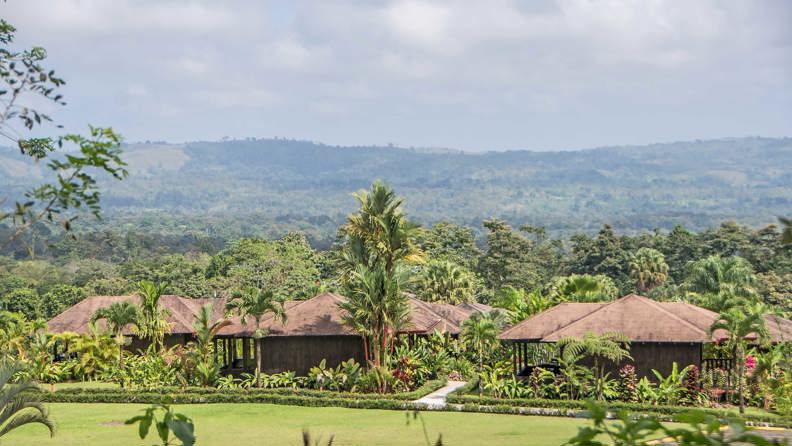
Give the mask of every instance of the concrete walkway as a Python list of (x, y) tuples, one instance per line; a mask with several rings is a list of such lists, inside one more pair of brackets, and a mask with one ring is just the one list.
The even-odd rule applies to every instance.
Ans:
[(426, 406), (428, 408), (440, 409), (446, 407), (446, 398), (448, 394), (465, 385), (467, 382), (457, 381), (448, 381), (445, 386), (413, 402), (416, 405)]

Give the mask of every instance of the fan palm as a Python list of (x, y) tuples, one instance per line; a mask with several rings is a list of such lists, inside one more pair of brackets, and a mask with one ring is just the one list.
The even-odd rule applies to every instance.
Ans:
[(607, 301), (612, 300), (616, 297), (618, 290), (613, 282), (609, 277), (603, 275), (573, 274), (568, 276), (556, 278), (551, 287), (550, 296), (554, 301), (591, 302)]
[(159, 307), (159, 302), (162, 296), (167, 290), (169, 285), (165, 283), (156, 283), (146, 280), (138, 282), (138, 289), (137, 293), (140, 298), (140, 317), (138, 323), (138, 330), (142, 337), (148, 339), (161, 350), (164, 340), (164, 334), (170, 330), (170, 326), (167, 320), (168, 312)]
[(251, 316), (254, 320), (255, 328), (253, 334), (255, 345), (255, 378), (256, 386), (260, 388), (261, 358), (261, 339), (267, 334), (260, 326), (260, 321), (266, 314), (271, 313), (282, 322), (286, 322), (286, 315), (284, 310), (282, 301), (276, 299), (272, 291), (264, 292), (257, 288), (247, 288), (237, 294), (226, 304), (226, 311), (230, 311), (234, 312), (239, 316), (242, 323), (246, 325), (246, 319)]
[(662, 253), (654, 249), (645, 247), (639, 249), (632, 257), (629, 264), (630, 270), (630, 277), (634, 280), (639, 291), (644, 293), (663, 284), (668, 278), (668, 274), (669, 268)]
[(739, 410), (741, 414), (745, 412), (744, 397), (744, 381), (746, 354), (747, 345), (749, 341), (764, 342), (769, 336), (765, 320), (766, 308), (760, 303), (740, 307), (732, 307), (719, 314), (718, 318), (709, 328), (710, 334), (714, 334), (717, 330), (723, 330), (727, 332), (727, 336), (723, 339), (728, 347), (734, 352), (734, 360), (737, 367), (738, 380)]
[(14, 383), (10, 382), (16, 374), (25, 368), (19, 363), (2, 361), (0, 365), (0, 437), (15, 429), (28, 424), (41, 424), (48, 428), (51, 436), (55, 431), (54, 422), (48, 417), (48, 412), (42, 403), (37, 398), (38, 392), (34, 392), (38, 387), (28, 381)]
[[(617, 364), (626, 359), (632, 359), (629, 353), (629, 338), (619, 332), (608, 332), (600, 335), (589, 333), (582, 337), (569, 337), (560, 339), (557, 343), (556, 347), (563, 363), (573, 366), (581, 359), (585, 357), (591, 358), (594, 362), (592, 370), (596, 382), (601, 383), (607, 376), (605, 372), (605, 362), (611, 362)], [(602, 388), (598, 385), (595, 391), (597, 399), (603, 399)]]
[(457, 304), (473, 300), (475, 296), (475, 286), (472, 274), (454, 263), (447, 261), (432, 261), (427, 264), (418, 280), (417, 286), (420, 291), (419, 295), (423, 300), (435, 302), (441, 302), (453, 304)]
[[(104, 320), (106, 324), (107, 329), (114, 337), (119, 349), (118, 360), (118, 370), (123, 372), (124, 366), (124, 350), (125, 338), (123, 332), (125, 327), (130, 326), (137, 327), (140, 319), (139, 308), (132, 303), (128, 301), (122, 302), (115, 302), (108, 307), (99, 309), (92, 315), (91, 320), (94, 323), (100, 320)], [(121, 384), (123, 387), (123, 380)]]
[(479, 396), (483, 397), (483, 382), (482, 377), (484, 370), (484, 360), (485, 356), (491, 354), (499, 344), (498, 337), (501, 330), (506, 323), (503, 313), (496, 311), (492, 311), (488, 313), (475, 313), (463, 323), (462, 330), (460, 335), (463, 342), (474, 349), (478, 361), (479, 383)]

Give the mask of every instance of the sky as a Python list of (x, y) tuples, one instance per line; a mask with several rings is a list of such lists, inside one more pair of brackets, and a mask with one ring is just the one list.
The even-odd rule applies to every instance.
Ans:
[(600, 0), (345, 1), (185, 0), (10, 0), (0, 5), (3, 17), (18, 28), (16, 47), (39, 45), (48, 49), (48, 64), (68, 82), (63, 90), (68, 106), (52, 110), (53, 117), (68, 130), (84, 130), (88, 124), (111, 126), (129, 141), (164, 140), (175, 142), (252, 137), (287, 137), (343, 145), (385, 145), (460, 149), (475, 151), (515, 149), (550, 150), (744, 136), (792, 136), (792, 0)]

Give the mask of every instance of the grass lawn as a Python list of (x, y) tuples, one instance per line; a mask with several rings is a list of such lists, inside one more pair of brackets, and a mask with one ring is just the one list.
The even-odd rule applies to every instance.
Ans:
[[(293, 406), (258, 404), (212, 404), (177, 406), (177, 410), (193, 418), (195, 422), (198, 446), (212, 446), (302, 445), (301, 434), (305, 427), (316, 437), (320, 437), (326, 441), (330, 435), (335, 435), (334, 445), (425, 445), (419, 421), (406, 426), (406, 412), (397, 411), (332, 408), (313, 408)], [(446, 446), (498, 445), (543, 446), (557, 446), (574, 435), (579, 427), (588, 421), (564, 418), (465, 413), (422, 412), (432, 443), (441, 432)], [(58, 432), (54, 438), (49, 438), (42, 426), (25, 426), (3, 437), (3, 444), (20, 446), (47, 445), (70, 446), (118, 446), (154, 444), (153, 431), (145, 443), (138, 439), (136, 427), (123, 425), (123, 421), (138, 413), (146, 405), (98, 404), (49, 404), (51, 414), (58, 424)]]

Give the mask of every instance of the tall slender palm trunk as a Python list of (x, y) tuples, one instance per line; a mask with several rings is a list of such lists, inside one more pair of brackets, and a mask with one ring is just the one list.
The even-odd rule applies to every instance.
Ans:
[(255, 352), (256, 360), (255, 377), (256, 387), (259, 388), (261, 387), (260, 377), (261, 373), (261, 337), (255, 339)]
[(736, 350), (735, 360), (738, 361), (737, 366), (738, 378), (739, 414), (745, 414), (744, 389), (744, 374), (745, 360), (742, 348), (738, 346)]

